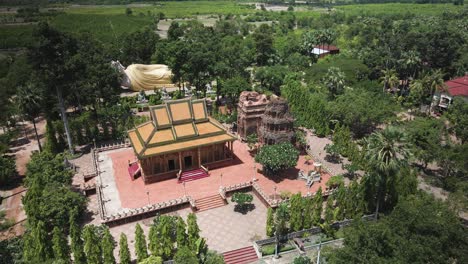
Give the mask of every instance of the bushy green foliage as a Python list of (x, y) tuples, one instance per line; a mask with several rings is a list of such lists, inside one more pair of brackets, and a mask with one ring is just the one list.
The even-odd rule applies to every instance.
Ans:
[(287, 169), (293, 167), (297, 164), (298, 156), (298, 152), (291, 143), (282, 143), (280, 144), (263, 146), (255, 157), (255, 161), (263, 165), (263, 169), (267, 175), (271, 175), (281, 170)]
[(142, 261), (147, 258), (148, 258), (148, 254), (146, 240), (144, 233), (140, 225), (137, 222), (135, 233), (135, 250), (137, 258), (137, 261)]
[(140, 262), (137, 263), (141, 264), (162, 264), (163, 262), (162, 258), (158, 256), (151, 255), (151, 256)]
[(100, 243), (100, 239), (97, 226), (92, 225), (88, 225), (83, 228), (83, 232), (82, 236), (84, 241), (84, 251), (86, 255), (86, 259), (88, 264), (98, 264), (102, 263), (102, 248)]
[(70, 249), (68, 245), (68, 242), (65, 236), (65, 233), (57, 226), (53, 228), (53, 232), (52, 241), (53, 245), (52, 247), (55, 260), (66, 262), (70, 259)]
[(196, 254), (190, 249), (186, 247), (183, 247), (179, 249), (178, 248), (177, 252), (174, 257), (174, 261), (176, 264), (193, 263), (198, 263), (198, 260)]
[(268, 237), (272, 237), (274, 235), (275, 231), (275, 227), (274, 220), (275, 218), (273, 209), (270, 207), (268, 207), (267, 212), (266, 232), (266, 234)]
[(463, 100), (463, 99), (455, 97), (453, 104), (449, 108), (449, 112), (448, 110), (447, 116), (451, 123), (451, 127), (454, 132), (459, 139), (464, 143), (468, 141), (468, 103)]
[(242, 208), (249, 204), (253, 201), (253, 197), (252, 194), (240, 192), (235, 192), (237, 193), (234, 193), (231, 199), (231, 201), (236, 203), (236, 207)]
[(81, 230), (77, 222), (78, 212), (76, 208), (71, 211), (69, 221), (69, 230), (71, 246), (71, 251), (73, 254), (74, 263), (79, 264), (86, 264), (86, 257), (84, 251), (83, 245), (83, 241), (81, 237)]
[(302, 198), (301, 193), (297, 193), (297, 194), (292, 195), (289, 201), (290, 205), (290, 218), (289, 220), (292, 231), (299, 231), (303, 229), (303, 216), (304, 210)]
[(294, 257), (293, 264), (308, 264), (312, 263), (311, 259), (307, 256), (299, 256), (295, 258)]
[(7, 239), (0, 241), (0, 255), (4, 264), (15, 264), (22, 263), (23, 261), (22, 257), (23, 253), (23, 237), (17, 237), (13, 238)]
[(449, 210), (446, 204), (433, 198), (426, 194), (421, 193), (417, 195), (412, 195), (400, 201), (393, 212), (379, 221), (372, 223), (356, 222), (352, 227), (345, 230), (345, 246), (331, 253), (327, 258), (328, 263), (361, 263), (363, 258), (374, 263), (386, 262), (399, 263), (423, 263), (430, 262), (445, 263), (453, 261), (466, 263), (468, 254), (467, 250), (468, 239), (455, 214)]
[(130, 264), (131, 262), (131, 258), (126, 235), (123, 233), (122, 232), (120, 236), (119, 247), (119, 256), (120, 264)]
[(16, 167), (14, 159), (10, 157), (0, 154), (0, 183), (4, 184), (8, 182), (16, 173)]
[(190, 249), (195, 250), (196, 248), (196, 243), (197, 241), (200, 237), (199, 233), (200, 231), (199, 227), (198, 227), (196, 215), (194, 213), (190, 213), (187, 218), (187, 227), (188, 245)]
[(317, 135), (322, 136), (328, 135), (330, 131), (329, 124), (331, 114), (328, 108), (328, 103), (325, 95), (317, 93), (311, 93), (309, 89), (301, 84), (299, 81), (290, 78), (285, 81), (285, 85), (281, 89), (281, 93), (287, 100), (292, 113), (295, 117), (298, 125), (314, 130)]
[(104, 234), (101, 241), (102, 252), (103, 260), (102, 264), (111, 264), (115, 263), (115, 259), (114, 254), (115, 243), (114, 239), (110, 233), (109, 228), (105, 228), (104, 230)]

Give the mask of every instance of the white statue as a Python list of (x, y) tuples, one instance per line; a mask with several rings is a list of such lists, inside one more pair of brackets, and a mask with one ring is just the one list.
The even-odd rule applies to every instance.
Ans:
[(171, 71), (167, 65), (159, 64), (146, 65), (140, 64), (132, 64), (126, 68), (118, 61), (112, 61), (111, 63), (112, 67), (116, 68), (123, 76), (122, 85), (123, 88), (130, 89), (134, 91), (149, 90), (154, 90), (154, 88), (160, 88), (164, 86), (174, 86), (171, 79), (172, 75)]

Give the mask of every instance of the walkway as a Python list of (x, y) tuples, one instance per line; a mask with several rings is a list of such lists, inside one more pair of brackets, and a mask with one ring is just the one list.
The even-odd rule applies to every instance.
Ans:
[(327, 154), (324, 149), (327, 144), (333, 144), (332, 140), (326, 137), (319, 137), (314, 134), (309, 130), (305, 129), (307, 133), (306, 136), (307, 143), (310, 147), (310, 153), (314, 161), (318, 161), (324, 165), (324, 167), (328, 168), (330, 172), (334, 175), (344, 174), (348, 171), (342, 169), (342, 164), (348, 164), (350, 163), (347, 158), (342, 157), (342, 163), (334, 163), (324, 160)]

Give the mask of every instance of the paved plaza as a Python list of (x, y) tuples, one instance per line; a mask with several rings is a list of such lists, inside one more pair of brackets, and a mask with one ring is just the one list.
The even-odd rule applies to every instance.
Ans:
[(185, 189), (183, 184), (178, 183), (176, 178), (145, 185), (141, 177), (133, 181), (130, 177), (127, 170), (129, 161), (134, 161), (136, 158), (131, 148), (118, 149), (99, 153), (99, 168), (101, 172), (100, 180), (103, 186), (102, 192), (105, 205), (106, 214), (113, 214), (129, 208), (134, 208), (178, 198), (183, 197), (185, 193), (193, 198), (198, 199), (217, 194), (220, 186), (228, 186), (250, 181), (255, 177), (259, 185), (266, 194), (272, 197), (283, 192), (295, 193), (300, 192), (304, 195), (309, 192), (313, 193), (317, 191), (320, 186), (325, 189), (325, 184), (331, 176), (327, 173), (322, 173), (322, 182), (313, 184), (309, 190), (306, 186), (305, 181), (296, 179), (299, 170), (314, 170), (313, 159), (307, 164), (304, 156), (300, 156), (296, 167), (287, 170), (274, 177), (266, 177), (261, 172), (262, 166), (254, 162), (253, 158), (249, 153), (247, 145), (235, 140), (233, 148), (236, 156), (231, 165), (212, 170), (209, 177), (185, 183)]
[[(254, 209), (244, 214), (234, 211), (234, 207), (235, 203), (230, 202), (225, 206), (220, 207), (197, 213), (197, 221), (201, 231), (200, 235), (206, 239), (210, 250), (214, 250), (220, 253), (252, 245), (252, 241), (265, 238), (266, 222), (267, 209), (255, 195), (253, 201)], [(134, 252), (135, 227), (137, 222), (121, 225), (110, 228), (112, 234), (117, 242), (121, 233), (127, 234), (130, 249), (134, 257)], [(149, 218), (139, 222), (147, 237), (150, 226), (154, 218)], [(189, 209), (182, 209), (169, 215), (178, 215), (186, 220), (188, 214), (192, 211)]]

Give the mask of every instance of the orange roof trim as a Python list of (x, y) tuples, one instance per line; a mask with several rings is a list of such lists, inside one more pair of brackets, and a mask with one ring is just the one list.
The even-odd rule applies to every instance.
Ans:
[(140, 158), (180, 151), (201, 146), (216, 144), (236, 140), (234, 136), (230, 134), (215, 120), (208, 117), (205, 100), (194, 100), (184, 99), (169, 102), (157, 106), (151, 107), (150, 111), (152, 120), (138, 126), (134, 129), (128, 131), (129, 138), (136, 154)]

